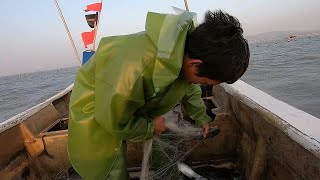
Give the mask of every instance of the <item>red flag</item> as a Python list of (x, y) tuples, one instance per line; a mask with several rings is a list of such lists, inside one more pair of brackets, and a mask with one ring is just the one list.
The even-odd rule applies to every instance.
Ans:
[(87, 5), (85, 10), (86, 12), (91, 11), (97, 11), (101, 12), (102, 4), (103, 3), (95, 3), (93, 4)]
[(90, 31), (92, 32), (85, 32), (81, 33), (82, 38), (85, 48), (87, 48), (87, 45), (92, 44), (94, 40), (95, 32), (95, 30)]

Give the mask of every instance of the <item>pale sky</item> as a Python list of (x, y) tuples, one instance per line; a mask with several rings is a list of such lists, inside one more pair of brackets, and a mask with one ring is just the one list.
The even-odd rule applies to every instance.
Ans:
[[(17, 1), (7, 1), (1, 2), (0, 20), (1, 24), (0, 38), (1, 42), (0, 53), (0, 76), (51, 69), (77, 66), (78, 62), (74, 53), (70, 42), (53, 0), (47, 1), (42, 1), (29, 0), (27, 1), (19, 0)], [(266, 1), (248, 0), (188, 0), (190, 11), (198, 13), (198, 21), (201, 22), (205, 11), (209, 9), (212, 10), (221, 9), (238, 18), (241, 22), (246, 35), (254, 35), (260, 33), (274, 31), (299, 31), (320, 30), (320, 0), (270, 0)], [(143, 31), (146, 15), (148, 11), (164, 13), (173, 13), (171, 6), (178, 7), (184, 9), (184, 5), (183, 0), (103, 0), (103, 5), (97, 43), (98, 44), (100, 38), (105, 36), (125, 34)], [(101, 1), (99, 0), (58, 0), (60, 7), (65, 17), (73, 38), (74, 38), (80, 58), (85, 49), (81, 40), (80, 33), (92, 30), (86, 23), (84, 15), (88, 13), (83, 11), (86, 5)]]

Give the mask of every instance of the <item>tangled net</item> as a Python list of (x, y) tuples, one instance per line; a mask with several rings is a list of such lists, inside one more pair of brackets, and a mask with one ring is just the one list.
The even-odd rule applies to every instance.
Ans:
[[(178, 167), (178, 163), (183, 162), (188, 154), (198, 145), (202, 142), (203, 138), (202, 133), (202, 128), (196, 127), (189, 122), (183, 119), (183, 115), (181, 106), (179, 105), (172, 110), (163, 116), (166, 120), (165, 125), (169, 130), (158, 137), (153, 137), (153, 139), (149, 140), (144, 143), (144, 153), (141, 168), (141, 173), (140, 180), (162, 180), (183, 179), (183, 176), (181, 172)], [(83, 179), (71, 168), (67, 171), (62, 171), (57, 174), (54, 179), (57, 180), (74, 180)]]
[[(181, 106), (178, 106), (164, 116), (166, 120), (165, 126), (170, 130), (144, 143), (144, 155), (142, 165), (142, 169), (141, 173), (140, 180), (148, 180), (159, 179), (163, 180), (170, 179), (182, 179), (183, 177), (177, 165), (178, 162), (183, 162), (188, 154), (199, 144), (203, 141), (202, 132), (202, 128), (198, 128), (182, 118)], [(198, 142), (193, 140), (198, 139)], [(154, 171), (150, 171), (151, 168)]]

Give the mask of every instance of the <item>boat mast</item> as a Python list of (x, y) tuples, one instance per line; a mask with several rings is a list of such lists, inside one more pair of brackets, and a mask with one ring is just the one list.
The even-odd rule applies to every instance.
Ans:
[[(94, 52), (95, 48), (95, 43), (98, 30), (100, 18), (101, 12), (96, 12), (98, 13), (98, 17), (96, 22), (95, 20), (94, 27), (94, 33), (95, 31), (94, 37), (92, 49)], [(100, 2), (102, 6), (102, 0)]]

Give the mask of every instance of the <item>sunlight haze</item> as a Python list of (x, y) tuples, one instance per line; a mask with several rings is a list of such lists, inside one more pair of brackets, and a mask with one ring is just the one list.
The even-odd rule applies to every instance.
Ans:
[[(2, 9), (0, 19), (2, 23), (0, 37), (1, 41), (0, 56), (0, 76), (53, 69), (70, 67), (79, 65), (67, 34), (53, 0), (47, 1), (32, 1), (6, 1), (2, 2)], [(198, 20), (200, 23), (206, 10), (212, 10), (221, 9), (238, 18), (242, 24), (245, 36), (253, 36), (260, 33), (275, 31), (295, 32), (296, 31), (320, 31), (320, 24), (317, 18), (320, 17), (320, 0), (314, 0), (303, 1), (299, 0), (286, 0), (278, 1), (274, 0), (264, 1), (245, 0), (241, 1), (237, 0), (188, 0), (190, 11), (198, 13)], [(144, 30), (144, 25), (147, 12), (151, 11), (163, 13), (174, 13), (172, 6), (178, 7), (184, 10), (184, 5), (183, 0), (138, 0), (134, 1), (130, 0), (104, 0), (96, 45), (101, 37), (113, 35), (118, 35), (138, 32)], [(89, 13), (84, 12), (85, 6), (92, 3), (100, 2), (101, 1), (89, 0), (78, 1), (74, 0), (58, 0), (59, 4), (71, 32), (73, 38), (76, 43), (78, 53), (82, 58), (82, 53), (85, 49), (81, 40), (80, 33), (92, 30), (86, 23), (84, 15)]]

